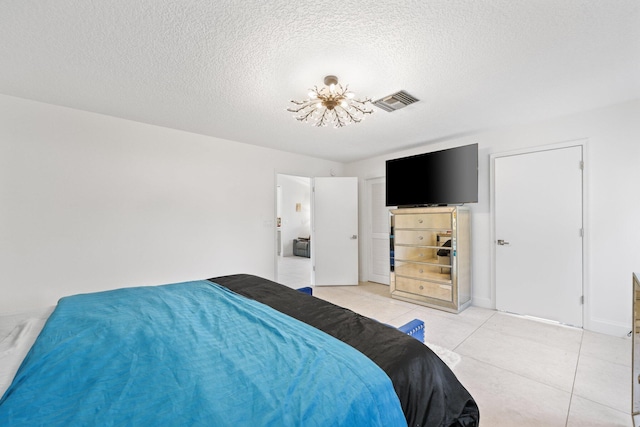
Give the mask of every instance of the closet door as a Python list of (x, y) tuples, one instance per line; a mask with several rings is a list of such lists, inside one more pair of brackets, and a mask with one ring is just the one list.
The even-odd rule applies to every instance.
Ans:
[(496, 309), (552, 320), (575, 326), (582, 326), (583, 319), (582, 302), (583, 289), (582, 194), (582, 146), (574, 146), (496, 157), (494, 162), (495, 254)]

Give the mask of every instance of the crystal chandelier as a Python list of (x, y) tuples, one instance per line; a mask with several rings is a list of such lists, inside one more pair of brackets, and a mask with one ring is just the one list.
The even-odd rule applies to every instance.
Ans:
[(316, 85), (308, 94), (309, 98), (302, 101), (290, 100), (295, 106), (286, 110), (295, 113), (294, 117), (299, 121), (306, 122), (319, 127), (326, 126), (331, 123), (335, 128), (347, 126), (352, 123), (360, 123), (366, 114), (370, 114), (374, 111), (370, 108), (371, 99), (367, 98), (363, 100), (355, 99), (353, 92), (348, 91), (348, 85), (343, 88), (339, 83), (336, 76), (329, 75), (324, 78), (325, 87), (319, 89)]

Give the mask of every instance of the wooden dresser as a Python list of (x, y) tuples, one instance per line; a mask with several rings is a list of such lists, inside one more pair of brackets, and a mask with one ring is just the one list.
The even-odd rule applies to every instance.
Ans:
[(456, 313), (465, 309), (471, 301), (470, 252), (470, 213), (466, 207), (456, 206), (441, 207), (396, 209), (391, 211), (390, 225), (391, 257), (390, 291), (393, 298), (411, 302)]

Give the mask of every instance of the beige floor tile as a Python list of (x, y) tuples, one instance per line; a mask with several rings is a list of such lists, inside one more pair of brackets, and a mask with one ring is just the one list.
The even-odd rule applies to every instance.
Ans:
[(479, 325), (459, 319), (455, 320), (445, 318), (434, 312), (437, 310), (414, 309), (406, 313), (393, 319), (389, 323), (397, 327), (402, 325), (414, 319), (421, 319), (425, 324), (425, 341), (431, 343), (441, 346), (450, 350), (453, 350), (476, 331)]
[(632, 416), (628, 413), (622, 412), (574, 395), (572, 398), (567, 427), (633, 427)]
[(631, 340), (624, 338), (617, 338), (498, 312), (472, 306), (458, 315), (389, 298), (387, 286), (373, 283), (362, 283), (357, 286), (331, 287), (314, 287), (314, 295), (396, 327), (416, 318), (424, 321), (426, 341), (456, 352), (462, 357), (454, 372), (480, 405), (482, 427), (519, 426), (630, 426), (630, 412)]
[(580, 354), (573, 393), (578, 396), (623, 412), (630, 412), (631, 402), (631, 367)]
[(498, 313), (485, 323), (484, 327), (503, 334), (522, 338), (545, 345), (559, 348), (568, 352), (579, 353), (582, 339), (582, 329), (560, 325), (555, 323), (544, 322), (523, 317), (504, 313)]
[(389, 287), (390, 286), (371, 282), (360, 282), (357, 290), (365, 294), (371, 294), (388, 298), (390, 298), (390, 292)]
[(386, 298), (370, 293), (368, 294), (358, 290), (361, 286), (322, 287), (317, 285), (314, 289), (314, 296), (325, 300), (363, 315), (384, 323), (390, 323), (390, 320), (403, 315), (412, 310), (414, 306), (411, 304)]
[(480, 427), (564, 427), (567, 417), (571, 394), (555, 388), (465, 356), (456, 368), (456, 376), (472, 395), (478, 404), (480, 411)]
[(482, 324), (497, 313), (496, 310), (486, 309), (484, 308), (471, 306), (466, 309), (457, 315), (459, 319), (480, 325)]
[(296, 256), (288, 256), (286, 257), (278, 257), (278, 275), (277, 282), (293, 288), (297, 288), (309, 286), (311, 285), (311, 260), (308, 258)]
[(335, 304), (338, 302), (342, 302), (346, 303), (355, 301), (358, 302), (363, 302), (367, 301), (366, 296), (355, 295), (352, 293), (344, 289), (346, 287), (332, 287), (314, 286), (313, 289), (313, 296), (329, 301)]
[(624, 338), (611, 336), (588, 331), (585, 331), (582, 345), (581, 354), (628, 366), (631, 366), (631, 347), (632, 343), (631, 338)]
[(570, 352), (532, 340), (506, 334), (482, 326), (454, 350), (462, 355), (465, 355), (492, 365), (560, 389), (571, 393), (578, 356), (578, 352)]
[(416, 304), (407, 303), (418, 312), (422, 312), (422, 315), (428, 317), (435, 317), (456, 322), (464, 322), (472, 325), (478, 327), (485, 323), (490, 317), (497, 313), (495, 310), (488, 310), (480, 308), (470, 307), (460, 313), (453, 313), (438, 309)]
[(412, 311), (412, 307), (408, 305), (389, 300), (390, 301), (385, 301), (370, 299), (360, 304), (356, 307), (348, 307), (358, 313), (384, 323), (390, 323), (391, 320), (408, 313)]

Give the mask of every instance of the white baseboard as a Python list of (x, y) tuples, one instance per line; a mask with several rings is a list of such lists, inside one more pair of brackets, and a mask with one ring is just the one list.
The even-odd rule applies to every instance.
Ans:
[(625, 324), (617, 322), (613, 322), (600, 319), (595, 319), (585, 319), (584, 329), (589, 331), (620, 337), (626, 337), (631, 330), (632, 326)]
[(484, 298), (472, 297), (471, 305), (483, 308), (490, 309), (495, 309), (495, 306), (490, 298)]
[[(585, 319), (583, 329), (593, 332), (619, 337), (626, 337), (631, 330), (632, 326), (627, 324), (600, 319), (593, 318), (589, 319)], [(495, 310), (495, 306), (493, 302), (490, 298), (486, 298), (472, 297), (472, 306)]]

